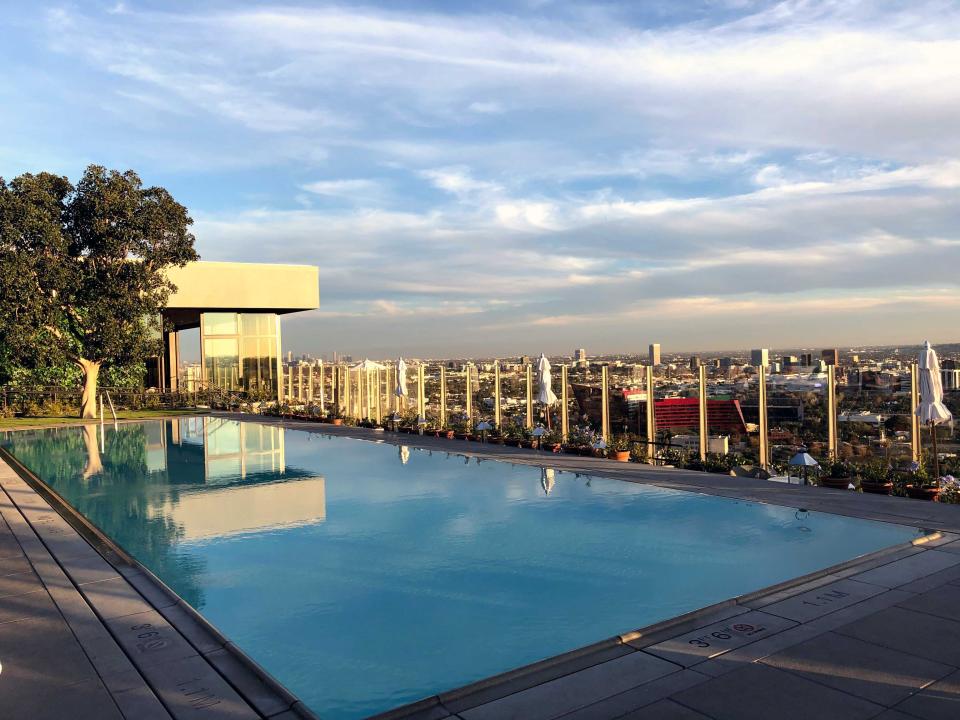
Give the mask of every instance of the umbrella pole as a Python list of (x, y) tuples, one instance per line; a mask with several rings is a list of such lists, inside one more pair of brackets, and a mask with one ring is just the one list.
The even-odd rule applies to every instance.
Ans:
[(547, 425), (548, 430), (552, 430), (551, 424), (551, 420), (550, 407), (548, 404), (546, 407), (545, 405), (545, 410)]
[(940, 476), (938, 452), (937, 447), (937, 442), (936, 425), (931, 422), (930, 425), (930, 430), (932, 446), (934, 471), (934, 478), (938, 481)]

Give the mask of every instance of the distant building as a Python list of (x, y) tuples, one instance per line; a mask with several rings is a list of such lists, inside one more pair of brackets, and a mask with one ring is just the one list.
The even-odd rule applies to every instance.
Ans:
[(941, 364), (941, 368), (951, 370), (956, 369), (960, 369), (960, 364), (957, 360), (951, 359), (944, 359)]
[(656, 366), (661, 364), (661, 347), (659, 343), (654, 343), (649, 345), (649, 364), (652, 366)]
[(811, 353), (802, 353), (800, 357), (800, 365), (803, 367), (809, 367), (813, 365), (813, 357)]
[(702, 360), (700, 356), (696, 355), (690, 357), (689, 364), (690, 370), (696, 372), (700, 368), (702, 364)]
[(839, 354), (836, 348), (824, 349), (821, 353), (821, 358), (826, 365), (831, 366), (835, 366), (839, 365)]
[(587, 354), (585, 348), (579, 348), (575, 350), (574, 359), (578, 362), (585, 362), (587, 359)]
[(941, 369), (942, 383), (944, 391), (951, 391), (960, 390), (960, 369), (952, 368), (947, 368), (945, 369)]
[(751, 350), (751, 365), (758, 367), (762, 367), (766, 368), (769, 364), (769, 350), (765, 348), (755, 349)]
[(721, 369), (728, 369), (734, 366), (735, 363), (732, 357), (724, 357), (719, 359), (719, 363), (718, 367)]

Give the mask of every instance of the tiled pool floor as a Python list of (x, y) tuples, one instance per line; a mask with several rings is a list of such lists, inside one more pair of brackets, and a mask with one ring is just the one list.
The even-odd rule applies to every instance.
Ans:
[[(945, 533), (932, 542), (881, 554), (805, 583), (758, 594), (643, 631), (432, 698), (395, 715), (418, 718), (716, 718), (807, 718), (814, 707), (818, 718), (931, 718), (960, 716), (960, 624), (953, 613), (960, 600), (960, 535)], [(156, 612), (123, 576), (101, 577), (90, 547), (4, 463), (0, 462), (0, 513), (13, 533), (0, 526), (0, 664), (0, 716), (5, 717), (158, 717), (183, 716), (195, 688), (170, 686), (170, 666), (188, 667), (185, 657), (144, 664), (131, 657), (131, 647), (114, 641), (115, 628), (89, 611), (93, 582), (108, 603), (132, 602), (140, 612)], [(929, 503), (780, 487), (773, 491), (802, 494), (803, 506), (829, 511), (823, 503), (834, 496), (846, 514), (950, 530), (960, 530), (958, 509)], [(569, 458), (586, 465), (585, 471), (612, 476), (638, 474), (636, 479), (690, 490), (693, 483), (716, 482), (713, 491), (747, 499), (778, 502), (767, 483), (606, 463), (583, 458)], [(213, 694), (228, 701), (190, 710), (190, 717), (291, 717), (295, 704), (256, 704), (248, 679), (243, 697), (225, 682)], [(78, 654), (65, 675), (41, 657), (52, 648), (63, 648), (61, 655)], [(471, 444), (424, 438), (451, 450), (488, 451)], [(188, 656), (211, 670), (213, 649)], [(512, 462), (523, 462), (523, 452), (499, 447), (488, 452), (508, 454)], [(26, 656), (20, 648), (27, 635), (32, 649)], [(797, 505), (799, 496), (792, 494), (780, 503)], [(219, 676), (205, 677), (204, 693)]]

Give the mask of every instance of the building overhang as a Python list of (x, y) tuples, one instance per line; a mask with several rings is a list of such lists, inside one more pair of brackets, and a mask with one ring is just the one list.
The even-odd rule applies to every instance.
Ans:
[(317, 309), (319, 305), (319, 274), (316, 266), (254, 263), (218, 262), (198, 261), (167, 271), (167, 277), (176, 287), (176, 291), (171, 293), (164, 315), (176, 330), (199, 326), (199, 313), (210, 312), (271, 313), (282, 314)]

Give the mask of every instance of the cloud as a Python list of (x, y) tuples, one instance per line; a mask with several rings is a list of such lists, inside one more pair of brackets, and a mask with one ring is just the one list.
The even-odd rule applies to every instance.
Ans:
[(429, 12), (389, 3), (295, 5), (199, 3), (179, 7), (125, 3), (118, 9), (41, 3), (4, 15), (8, 76), (0, 86), (0, 103), (18, 110), (3, 116), (5, 173), (49, 167), (75, 176), (86, 161), (136, 167), (149, 182), (165, 185), (192, 210), (201, 254), (209, 259), (309, 262), (321, 267), (323, 311), (290, 321), (319, 351), (322, 337), (338, 344), (455, 347), (471, 328), (491, 328), (476, 343), (643, 344), (642, 332), (692, 347), (731, 334), (767, 333), (769, 345), (802, 330), (816, 337), (862, 330), (865, 318), (880, 319), (883, 333), (935, 331), (958, 290), (954, 269), (960, 262), (960, 123), (960, 7), (931, 0), (903, 5), (823, 0), (644, 5), (633, 3), (525, 3), (498, 10), (436, 5)]

